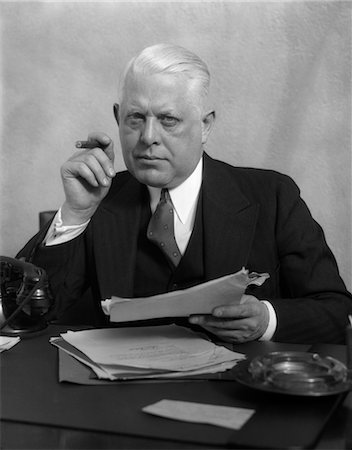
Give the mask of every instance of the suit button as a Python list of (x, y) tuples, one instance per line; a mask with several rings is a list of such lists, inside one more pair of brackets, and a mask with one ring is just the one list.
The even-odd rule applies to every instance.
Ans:
[(174, 290), (178, 289), (178, 285), (179, 286), (177, 283), (173, 283), (172, 286), (172, 287)]

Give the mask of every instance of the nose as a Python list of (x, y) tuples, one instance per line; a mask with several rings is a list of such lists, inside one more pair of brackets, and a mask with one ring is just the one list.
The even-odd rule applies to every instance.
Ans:
[(141, 138), (142, 142), (146, 144), (148, 147), (152, 145), (159, 145), (160, 143), (160, 139), (158, 131), (158, 125), (157, 120), (155, 117), (151, 117), (147, 116), (144, 123), (144, 126), (141, 132)]

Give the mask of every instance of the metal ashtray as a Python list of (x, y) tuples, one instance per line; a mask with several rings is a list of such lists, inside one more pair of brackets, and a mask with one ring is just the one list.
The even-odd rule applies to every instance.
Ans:
[(349, 380), (347, 367), (341, 362), (334, 358), (328, 356), (324, 357), (316, 353), (298, 352), (272, 352), (254, 358), (236, 366), (235, 376), (237, 381), (255, 388), (267, 391), (296, 395), (317, 396), (336, 394), (349, 390), (351, 387), (351, 380)]

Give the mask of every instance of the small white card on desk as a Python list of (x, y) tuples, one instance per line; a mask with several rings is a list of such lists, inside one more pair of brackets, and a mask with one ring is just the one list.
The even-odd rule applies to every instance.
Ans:
[(8, 350), (18, 343), (20, 341), (20, 337), (16, 337), (0, 336), (0, 352), (2, 352), (6, 350)]
[(208, 424), (239, 430), (249, 419), (253, 415), (255, 411), (251, 409), (197, 403), (193, 402), (177, 401), (165, 399), (154, 404), (144, 407), (141, 411), (151, 414), (171, 419), (190, 422)]

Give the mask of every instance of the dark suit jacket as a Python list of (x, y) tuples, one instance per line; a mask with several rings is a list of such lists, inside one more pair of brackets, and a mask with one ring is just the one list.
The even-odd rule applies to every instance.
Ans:
[[(251, 288), (250, 293), (261, 299), (268, 299), (274, 306), (279, 320), (274, 340), (290, 342), (343, 342), (347, 318), (352, 311), (352, 299), (339, 275), (335, 259), (327, 245), (321, 228), (313, 219), (294, 182), (288, 177), (273, 171), (233, 167), (204, 155), (203, 192), (204, 262), (206, 280), (238, 271), (243, 267), (253, 271), (270, 273), (270, 278), (260, 287)], [(77, 300), (86, 286), (92, 285), (97, 302), (112, 295), (132, 297), (137, 238), (143, 186), (126, 171), (117, 175), (107, 196), (101, 204), (84, 233), (70, 242), (52, 247), (37, 246), (33, 259), (34, 263), (46, 269), (56, 298), (56, 311), (58, 315)], [(42, 240), (47, 229), (42, 229), (19, 254), (28, 256)]]

